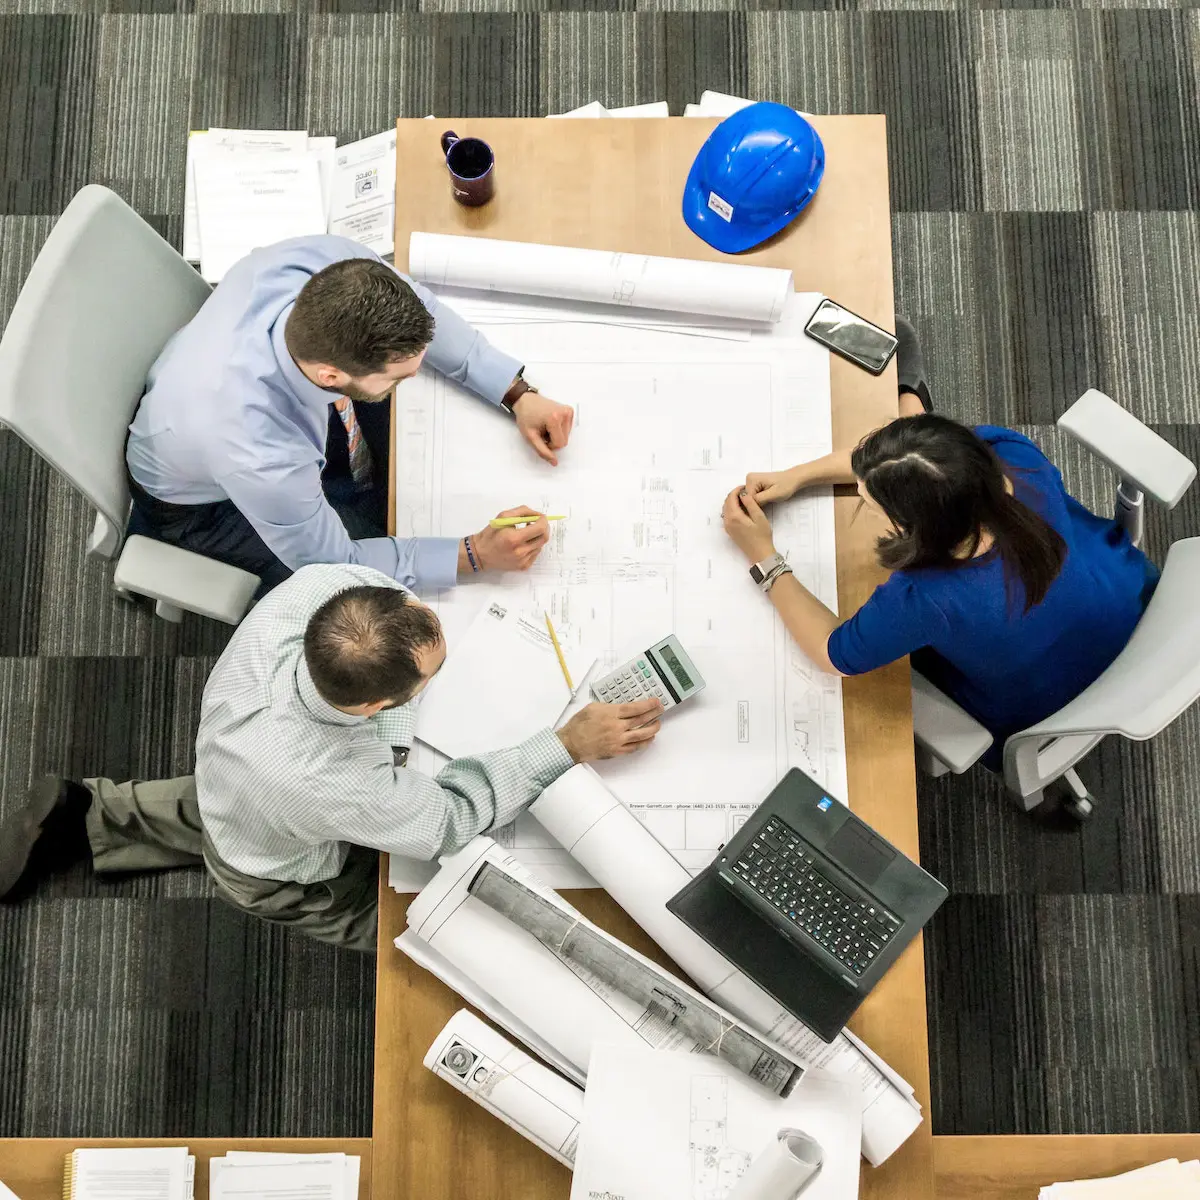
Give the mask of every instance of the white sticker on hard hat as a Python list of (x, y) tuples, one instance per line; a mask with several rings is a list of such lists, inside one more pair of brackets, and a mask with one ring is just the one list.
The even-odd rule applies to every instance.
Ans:
[(708, 200), (708, 207), (727, 222), (731, 221), (735, 209), (726, 201), (713, 192), (710, 192)]

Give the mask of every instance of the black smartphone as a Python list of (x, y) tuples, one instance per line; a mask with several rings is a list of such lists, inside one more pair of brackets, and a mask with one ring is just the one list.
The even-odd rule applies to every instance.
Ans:
[(878, 375), (884, 370), (894, 354), (898, 344), (897, 337), (830, 300), (824, 299), (805, 327), (806, 334), (832, 351), (874, 375)]

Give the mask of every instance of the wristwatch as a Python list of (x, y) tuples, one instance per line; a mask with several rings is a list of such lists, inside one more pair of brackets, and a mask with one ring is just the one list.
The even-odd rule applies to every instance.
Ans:
[(501, 405), (512, 414), (516, 402), (524, 395), (529, 392), (538, 393), (539, 389), (527, 382), (524, 377), (524, 368), (522, 367), (513, 383), (505, 394), (501, 401)]
[(785, 565), (786, 561), (781, 553), (776, 553), (768, 558), (754, 564), (748, 569), (754, 583), (761, 587), (773, 572)]

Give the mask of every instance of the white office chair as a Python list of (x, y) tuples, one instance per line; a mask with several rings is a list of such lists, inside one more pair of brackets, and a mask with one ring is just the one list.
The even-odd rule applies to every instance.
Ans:
[[(1090, 815), (1092, 801), (1073, 767), (1108, 734), (1116, 733), (1137, 741), (1155, 736), (1200, 697), (1200, 538), (1189, 538), (1171, 545), (1156, 592), (1122, 653), (1092, 685), (1056, 713), (1007, 739), (1002, 753), (1005, 786), (1018, 805), (1028, 811), (1042, 802), (1046, 786), (1062, 777), (1072, 790), (1071, 808), (1079, 817)], [(1137, 545), (1142, 538), (1144, 493), (1171, 509), (1178, 503), (1196, 476), (1195, 465), (1104, 394), (1090, 389), (1058, 420), (1058, 426), (1115, 469), (1119, 477), (1115, 516)], [(989, 732), (915, 670), (913, 674), (913, 717), (918, 764), (930, 774), (963, 773), (993, 744)]]
[(184, 609), (235, 625), (247, 609), (260, 582), (256, 575), (138, 535), (121, 544), (131, 504), (124, 471), (124, 442), (149, 369), (171, 335), (191, 319), (209, 294), (209, 287), (167, 243), (111, 190), (88, 184), (74, 197), (48, 237), (26, 280), (0, 342), (0, 423), (8, 426), (82, 492), (98, 512), (87, 552), (116, 562), (113, 584), (120, 595), (140, 594), (155, 599), (158, 616), (180, 622)]

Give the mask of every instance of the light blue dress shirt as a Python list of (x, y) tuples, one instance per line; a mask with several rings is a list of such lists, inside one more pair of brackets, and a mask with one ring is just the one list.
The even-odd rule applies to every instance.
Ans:
[[(288, 240), (256, 251), (234, 265), (196, 316), (169, 341), (148, 374), (147, 389), (131, 425), (127, 457), (132, 476), (152, 497), (182, 505), (232, 500), (276, 556), (291, 570), (313, 563), (350, 563), (369, 566), (410, 587), (452, 587), (457, 576), (458, 540), (450, 538), (371, 538), (353, 541), (321, 488), (331, 395), (305, 378), (285, 347), (284, 330), (295, 300), (306, 281), (329, 264), (349, 258), (378, 258), (373, 252), (348, 239), (322, 235)], [(436, 329), (424, 362), (497, 406), (522, 364), (501, 352), (420, 284), (402, 275), (435, 319)]]

